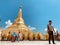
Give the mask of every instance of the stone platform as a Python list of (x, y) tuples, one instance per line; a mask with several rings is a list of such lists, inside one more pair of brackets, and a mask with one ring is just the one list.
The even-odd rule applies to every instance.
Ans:
[(55, 41), (56, 44), (48, 44), (48, 41), (23, 41), (17, 42), (17, 41), (12, 43), (11, 41), (0, 41), (0, 45), (60, 45), (60, 41)]

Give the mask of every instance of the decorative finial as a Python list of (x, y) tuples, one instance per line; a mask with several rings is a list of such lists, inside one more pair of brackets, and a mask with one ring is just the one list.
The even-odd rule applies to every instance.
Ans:
[(20, 11), (22, 11), (22, 4), (20, 4)]
[(22, 9), (22, 4), (20, 4), (20, 9)]

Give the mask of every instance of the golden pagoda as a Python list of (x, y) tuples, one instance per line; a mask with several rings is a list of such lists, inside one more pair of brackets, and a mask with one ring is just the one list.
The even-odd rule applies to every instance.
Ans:
[(29, 34), (31, 32), (29, 28), (26, 26), (22, 17), (22, 6), (20, 6), (20, 11), (19, 9), (18, 15), (13, 24), (9, 27), (2, 31), (3, 36), (5, 33), (7, 36), (10, 31), (11, 35), (14, 31), (17, 35), (20, 31), (25, 37), (25, 40), (28, 36), (28, 32)]
[[(4, 37), (6, 41), (8, 38), (6, 37), (11, 36), (11, 34), (14, 32), (17, 34), (20, 32), (23, 34), (21, 38), (22, 41), (23, 39), (26, 40), (30, 39), (28, 40), (33, 40), (33, 38), (38, 39), (38, 35), (39, 36), (41, 40), (43, 37), (43, 35), (41, 33), (37, 34), (39, 33), (34, 33), (26, 26), (22, 17), (22, 6), (20, 6), (20, 10), (19, 10), (17, 18), (15, 19), (12, 25), (4, 30), (2, 30), (2, 37)], [(4, 40), (4, 39), (3, 38), (3, 40)]]

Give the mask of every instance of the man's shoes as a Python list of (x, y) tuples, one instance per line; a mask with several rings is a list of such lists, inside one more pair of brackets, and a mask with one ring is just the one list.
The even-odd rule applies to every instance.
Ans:
[(55, 44), (54, 42), (53, 44)]
[(50, 42), (49, 44), (51, 44)]

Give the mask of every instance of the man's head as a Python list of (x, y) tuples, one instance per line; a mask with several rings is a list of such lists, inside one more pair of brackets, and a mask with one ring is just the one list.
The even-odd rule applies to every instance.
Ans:
[(20, 32), (19, 31), (19, 33), (20, 33)]
[(50, 26), (52, 23), (52, 21), (50, 19), (49, 22)]
[(14, 34), (16, 33), (14, 32), (13, 32)]
[(10, 32), (9, 33), (10, 35)]

